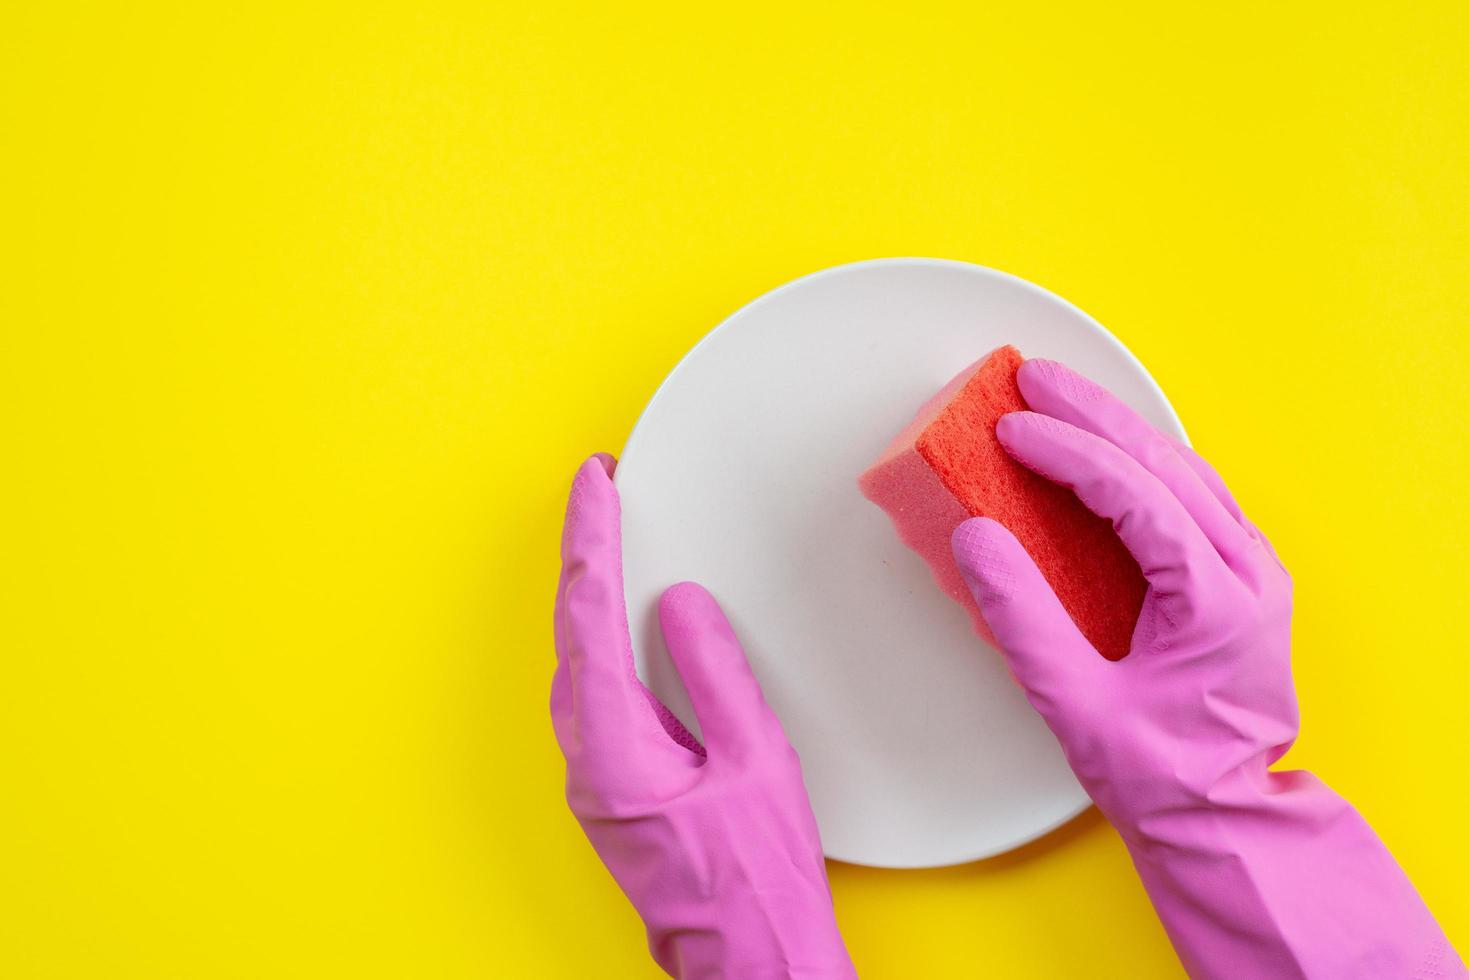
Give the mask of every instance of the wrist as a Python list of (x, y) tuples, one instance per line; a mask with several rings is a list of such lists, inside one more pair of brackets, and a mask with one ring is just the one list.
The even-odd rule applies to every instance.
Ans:
[(726, 880), (715, 899), (665, 902), (645, 910), (649, 947), (655, 959), (668, 973), (683, 980), (694, 978), (808, 978), (812, 980), (845, 979), (856, 976), (837, 925), (830, 895), (824, 876), (818, 880), (787, 881), (775, 886), (732, 888)]
[(679, 929), (660, 934), (649, 928), (649, 946), (655, 960), (672, 976), (684, 980), (721, 980), (733, 977), (767, 980), (854, 980), (856, 973), (834, 921), (829, 915), (825, 920), (817, 918), (792, 919), (777, 931), (724, 926), (712, 929)]
[(1120, 830), (1145, 888), (1190, 977), (1283, 977), (1412, 976), (1424, 964), (1447, 958), (1462, 971), (1428, 909), (1376, 834), (1351, 805), (1308, 772), (1273, 773), (1262, 770), (1223, 777), (1192, 804), (1134, 814)]

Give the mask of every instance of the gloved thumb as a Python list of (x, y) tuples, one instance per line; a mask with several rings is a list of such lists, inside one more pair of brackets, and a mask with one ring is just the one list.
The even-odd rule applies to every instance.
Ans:
[(986, 518), (972, 518), (961, 524), (951, 535), (951, 548), (960, 571), (1015, 676), (1035, 704), (1043, 713), (1069, 690), (1091, 682), (1106, 663), (1079, 630), (1036, 565), (1010, 531), (996, 521)]

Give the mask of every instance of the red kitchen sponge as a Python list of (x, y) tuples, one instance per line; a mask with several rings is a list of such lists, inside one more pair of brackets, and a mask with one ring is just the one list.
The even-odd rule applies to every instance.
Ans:
[(1008, 528), (1031, 556), (1079, 628), (1103, 656), (1116, 661), (1126, 655), (1147, 585), (1134, 559), (1122, 545), (1109, 521), (1090, 513), (1068, 489), (1040, 477), (1014, 461), (997, 441), (994, 427), (1003, 414), (1027, 409), (1015, 377), (1023, 358), (1014, 347), (1006, 345), (965, 370), (921, 408), (917, 416), (858, 481), (863, 494), (886, 511), (903, 541), (926, 559), (939, 586), (970, 611), (976, 630), (993, 643), (994, 639), (961, 576), (950, 551), (949, 538), (956, 526), (971, 516), (988, 516)]

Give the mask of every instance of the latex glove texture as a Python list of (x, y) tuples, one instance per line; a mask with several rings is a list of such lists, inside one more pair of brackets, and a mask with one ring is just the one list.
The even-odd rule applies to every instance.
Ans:
[(1191, 450), (1167, 438), (1099, 386), (1054, 361), (1032, 360), (1021, 366), (1018, 383), (1031, 410), (1003, 416), (996, 433), (1009, 454), (1036, 473), (1072, 489), (1089, 510), (1110, 519), (1150, 584), (1128, 656), (1114, 663), (1101, 658), (1080, 634), (1030, 558), (1007, 530), (989, 519), (972, 519), (955, 530), (952, 543), (957, 562), (1016, 677), (1057, 738), (1080, 781), (1124, 839), (1163, 924), (1190, 975), (1213, 978), (1423, 978), (1469, 976), (1410, 882), (1367, 824), (1350, 805), (1310, 773), (1270, 771), (1297, 736), (1299, 719), (1290, 666), (1291, 579), (1262, 534), (1247, 520), (1214, 470)]
[(566, 799), (593, 847), (645, 922), (651, 953), (665, 971), (680, 978), (843, 978), (856, 976), (835, 923), (822, 850), (796, 755), (764, 698), (729, 623), (712, 597), (695, 583), (681, 583), (664, 592), (658, 611), (665, 642), (690, 695), (705, 742), (701, 744), (638, 679), (633, 662), (622, 579), (619, 499), (610, 478), (613, 459), (599, 454), (582, 465), (573, 482), (563, 535), (563, 566), (555, 607), (555, 642), (558, 658), (551, 693), (551, 719), (567, 765)]

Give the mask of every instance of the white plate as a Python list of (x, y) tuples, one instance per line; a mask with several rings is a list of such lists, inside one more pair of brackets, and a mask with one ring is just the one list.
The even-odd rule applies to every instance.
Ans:
[(971, 632), (965, 613), (934, 586), (925, 564), (900, 542), (884, 513), (861, 496), (855, 480), (926, 400), (962, 368), (998, 345), (1013, 343), (1026, 355), (1057, 358), (1108, 387), (1162, 429), (1182, 438), (1178, 417), (1140, 363), (1108, 332), (1076, 307), (1028, 282), (981, 266), (934, 259), (885, 259), (836, 267), (794, 281), (748, 304), (704, 338), (673, 370), (649, 403), (626, 444), (615, 478), (622, 494), (627, 598), (639, 671), (655, 692), (696, 732), (695, 719), (658, 634), (655, 603), (664, 587), (684, 579), (700, 581), (722, 602), (772, 705), (800, 756), (827, 855), (840, 860), (884, 867), (935, 867), (989, 856), (1023, 844), (1077, 815), (1088, 803), (1048, 730), (1010, 678), (1000, 656)]

